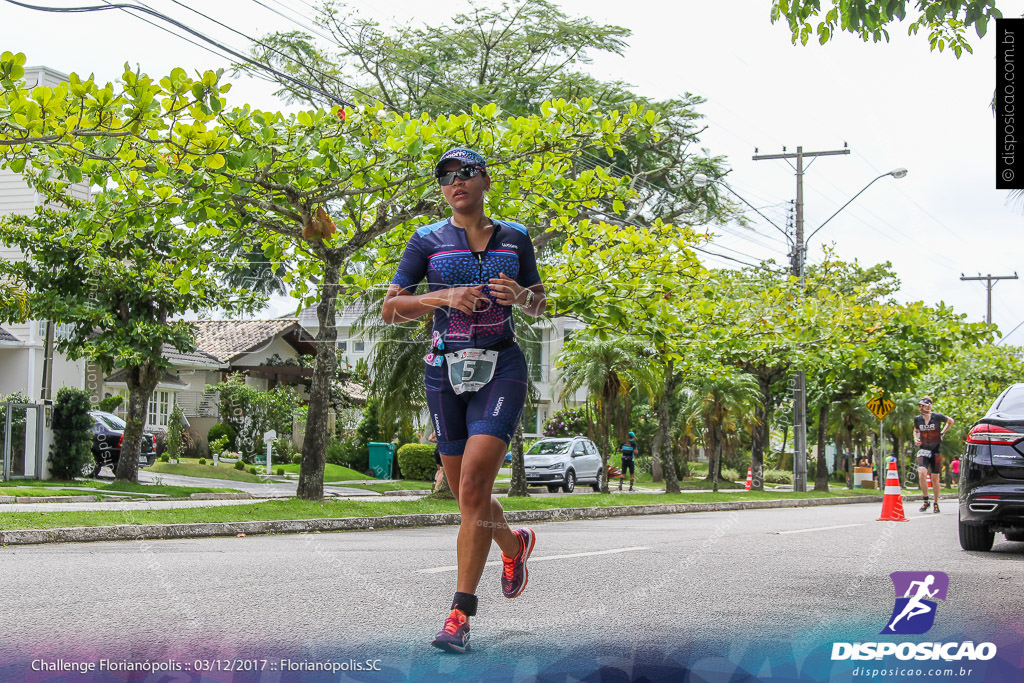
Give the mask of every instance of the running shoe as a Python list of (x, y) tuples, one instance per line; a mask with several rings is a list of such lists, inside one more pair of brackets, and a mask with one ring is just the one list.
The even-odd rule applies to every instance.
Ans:
[(526, 563), (535, 545), (535, 533), (532, 529), (524, 528), (514, 532), (520, 539), (520, 550), (514, 558), (509, 558), (502, 553), (503, 566), (502, 582), (502, 590), (505, 598), (514, 598), (519, 596), (527, 586), (528, 576)]
[(934, 505), (933, 509), (933, 513), (939, 513), (940, 511), (939, 504), (937, 501)]
[(932, 503), (928, 500), (924, 500), (923, 504), (922, 505), (919, 509), (920, 512), (924, 512), (928, 510)]
[(453, 608), (446, 620), (443, 629), (439, 631), (432, 642), (433, 646), (449, 652), (465, 653), (470, 650), (469, 642), (470, 632), (468, 618), (459, 608)]

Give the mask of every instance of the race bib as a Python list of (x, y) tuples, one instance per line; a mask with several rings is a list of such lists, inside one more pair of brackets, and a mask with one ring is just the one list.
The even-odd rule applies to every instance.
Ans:
[(447, 363), (449, 380), (455, 393), (474, 392), (485, 386), (493, 377), (498, 357), (498, 351), (471, 348), (445, 354)]
[(929, 458), (933, 457), (933, 451), (926, 449), (919, 449), (917, 452), (917, 456), (918, 458), (922, 457)]

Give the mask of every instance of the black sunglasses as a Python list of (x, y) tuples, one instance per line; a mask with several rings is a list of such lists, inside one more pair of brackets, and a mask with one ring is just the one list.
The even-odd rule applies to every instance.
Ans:
[(442, 172), (438, 172), (436, 176), (441, 186), (447, 186), (453, 184), (455, 179), (468, 180), (483, 172), (482, 168), (475, 166), (464, 166), (454, 171)]

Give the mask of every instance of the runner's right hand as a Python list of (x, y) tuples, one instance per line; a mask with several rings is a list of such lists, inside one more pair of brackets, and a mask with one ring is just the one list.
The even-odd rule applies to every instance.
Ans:
[(467, 314), (471, 314), (481, 306), (481, 302), (490, 302), (483, 293), (483, 286), (472, 286), (470, 287), (453, 287), (446, 290), (447, 294), (447, 303), (446, 305)]

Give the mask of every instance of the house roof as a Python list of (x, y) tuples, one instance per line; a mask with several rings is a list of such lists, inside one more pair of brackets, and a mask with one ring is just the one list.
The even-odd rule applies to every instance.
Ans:
[(247, 353), (258, 350), (277, 337), (282, 337), (289, 343), (302, 353), (315, 353), (314, 340), (299, 323), (297, 318), (280, 318), (267, 320), (240, 320), (196, 321), (192, 323), (196, 331), (196, 343), (198, 348), (222, 363), (227, 363)]
[[(185, 387), (189, 385), (182, 382), (176, 377), (165, 371), (159, 381), (159, 386), (168, 386)], [(123, 368), (116, 371), (112, 374), (104, 379), (105, 383), (113, 384), (118, 383), (126, 383), (128, 373), (127, 369)]]
[(190, 352), (183, 352), (179, 351), (169, 344), (163, 344), (161, 351), (161, 355), (166, 359), (178, 366), (192, 366), (221, 369), (226, 368), (226, 364), (209, 354), (200, 349)]
[(22, 341), (6, 330), (0, 327), (0, 341), (15, 342), (19, 342)]

